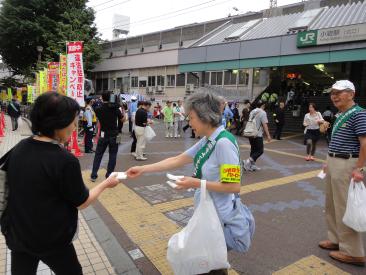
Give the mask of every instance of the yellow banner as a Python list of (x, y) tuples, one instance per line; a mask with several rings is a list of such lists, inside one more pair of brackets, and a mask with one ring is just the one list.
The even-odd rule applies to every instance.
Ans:
[(17, 100), (20, 102), (22, 102), (22, 88), (17, 88), (17, 94), (16, 92), (17, 98)]
[(40, 71), (39, 74), (39, 85), (40, 89), (39, 92), (40, 90), (39, 94), (41, 95), (44, 91), (44, 80), (45, 78), (44, 71)]
[(29, 103), (33, 103), (34, 88), (36, 87), (29, 85), (27, 85), (27, 102)]
[(40, 93), (40, 74), (38, 71), (36, 74), (36, 79), (35, 88), (36, 86), (35, 90), (36, 88), (35, 93), (35, 97), (37, 97)]
[(241, 170), (240, 165), (224, 164), (220, 166), (220, 181), (223, 183), (240, 183), (241, 179)]
[(11, 101), (12, 99), (12, 89), (10, 88), (8, 88), (8, 101)]
[(44, 77), (43, 81), (45, 82), (43, 82), (44, 92), (50, 91), (48, 89), (48, 69), (46, 68), (44, 68)]
[(59, 75), (59, 87), (58, 92), (64, 95), (66, 95), (67, 83), (67, 56), (61, 54), (60, 56)]
[(7, 91), (5, 90), (1, 90), (1, 99), (2, 101), (6, 101), (8, 97), (7, 95)]

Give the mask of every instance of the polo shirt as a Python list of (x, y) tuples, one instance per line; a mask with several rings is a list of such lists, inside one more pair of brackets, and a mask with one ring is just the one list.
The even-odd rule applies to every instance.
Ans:
[[(215, 182), (220, 182), (220, 169), (221, 165), (225, 164), (240, 165), (240, 161), (237, 148), (229, 139), (224, 137), (219, 139), (212, 153), (208, 159), (203, 165), (202, 170), (202, 179)], [(218, 213), (223, 221), (229, 215), (231, 211), (233, 206), (232, 202), (233, 198), (233, 194), (229, 193), (225, 193), (217, 192), (210, 191), (211, 196), (214, 201)], [(215, 139), (224, 128), (223, 126), (219, 126), (214, 132), (209, 138), (204, 137), (184, 153), (193, 159), (200, 149), (206, 144), (208, 139), (214, 141)], [(196, 207), (198, 205), (200, 197), (200, 188), (198, 188), (195, 193), (194, 197), (195, 205)]]
[(101, 127), (101, 131), (104, 132), (106, 137), (114, 137), (118, 135), (118, 120), (122, 120), (122, 114), (118, 107), (114, 106), (109, 103), (103, 103), (103, 105), (95, 110), (96, 115), (100, 123)]
[(361, 136), (366, 136), (366, 111), (362, 111), (353, 114), (344, 124), (340, 126), (338, 130), (332, 136), (331, 141), (329, 145), (329, 152), (349, 154), (359, 154), (360, 148), (360, 143), (358, 138)]

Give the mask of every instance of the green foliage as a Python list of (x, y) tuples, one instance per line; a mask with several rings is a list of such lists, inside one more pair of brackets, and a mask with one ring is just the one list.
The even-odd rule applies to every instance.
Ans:
[(93, 9), (86, 7), (87, 0), (3, 0), (3, 5), (0, 11), (0, 54), (4, 62), (17, 74), (28, 76), (36, 69), (38, 57), (37, 46), (43, 46), (42, 61), (58, 61), (58, 54), (65, 53), (66, 45), (66, 41), (84, 41), (84, 60), (85, 70), (91, 70), (93, 64), (99, 60), (101, 51), (99, 43), (100, 39), (94, 21), (95, 17)]

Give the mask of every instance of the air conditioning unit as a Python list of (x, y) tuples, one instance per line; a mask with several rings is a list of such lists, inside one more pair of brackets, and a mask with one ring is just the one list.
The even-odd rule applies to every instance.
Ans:
[(146, 87), (146, 93), (149, 94), (153, 94), (154, 90), (153, 88), (155, 87)]
[(157, 93), (158, 92), (162, 92), (163, 91), (163, 87), (160, 85), (159, 84), (156, 88)]

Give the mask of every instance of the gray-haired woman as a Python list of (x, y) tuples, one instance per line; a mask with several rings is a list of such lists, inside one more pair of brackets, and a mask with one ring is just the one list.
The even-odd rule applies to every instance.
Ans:
[[(198, 93), (189, 97), (185, 103), (185, 110), (189, 117), (189, 124), (196, 133), (196, 135), (203, 137), (200, 141), (183, 153), (177, 156), (165, 159), (157, 163), (141, 166), (132, 167), (127, 172), (128, 178), (135, 178), (145, 173), (172, 170), (194, 162), (194, 170), (193, 177), (186, 176), (177, 182), (177, 189), (182, 189), (197, 188), (195, 195), (195, 206), (198, 202), (200, 193), (201, 180), (206, 180), (206, 188), (209, 190), (218, 212), (220, 218), (226, 217), (232, 211), (233, 207), (232, 201), (233, 193), (238, 193), (240, 190), (240, 169), (239, 150), (234, 136), (225, 130), (222, 124), (222, 111), (220, 105), (220, 98), (210, 93)], [(239, 174), (235, 181), (228, 183), (223, 179), (219, 169), (225, 166), (239, 170)], [(227, 274), (227, 270), (225, 268), (221, 270), (211, 270), (209, 274)]]

